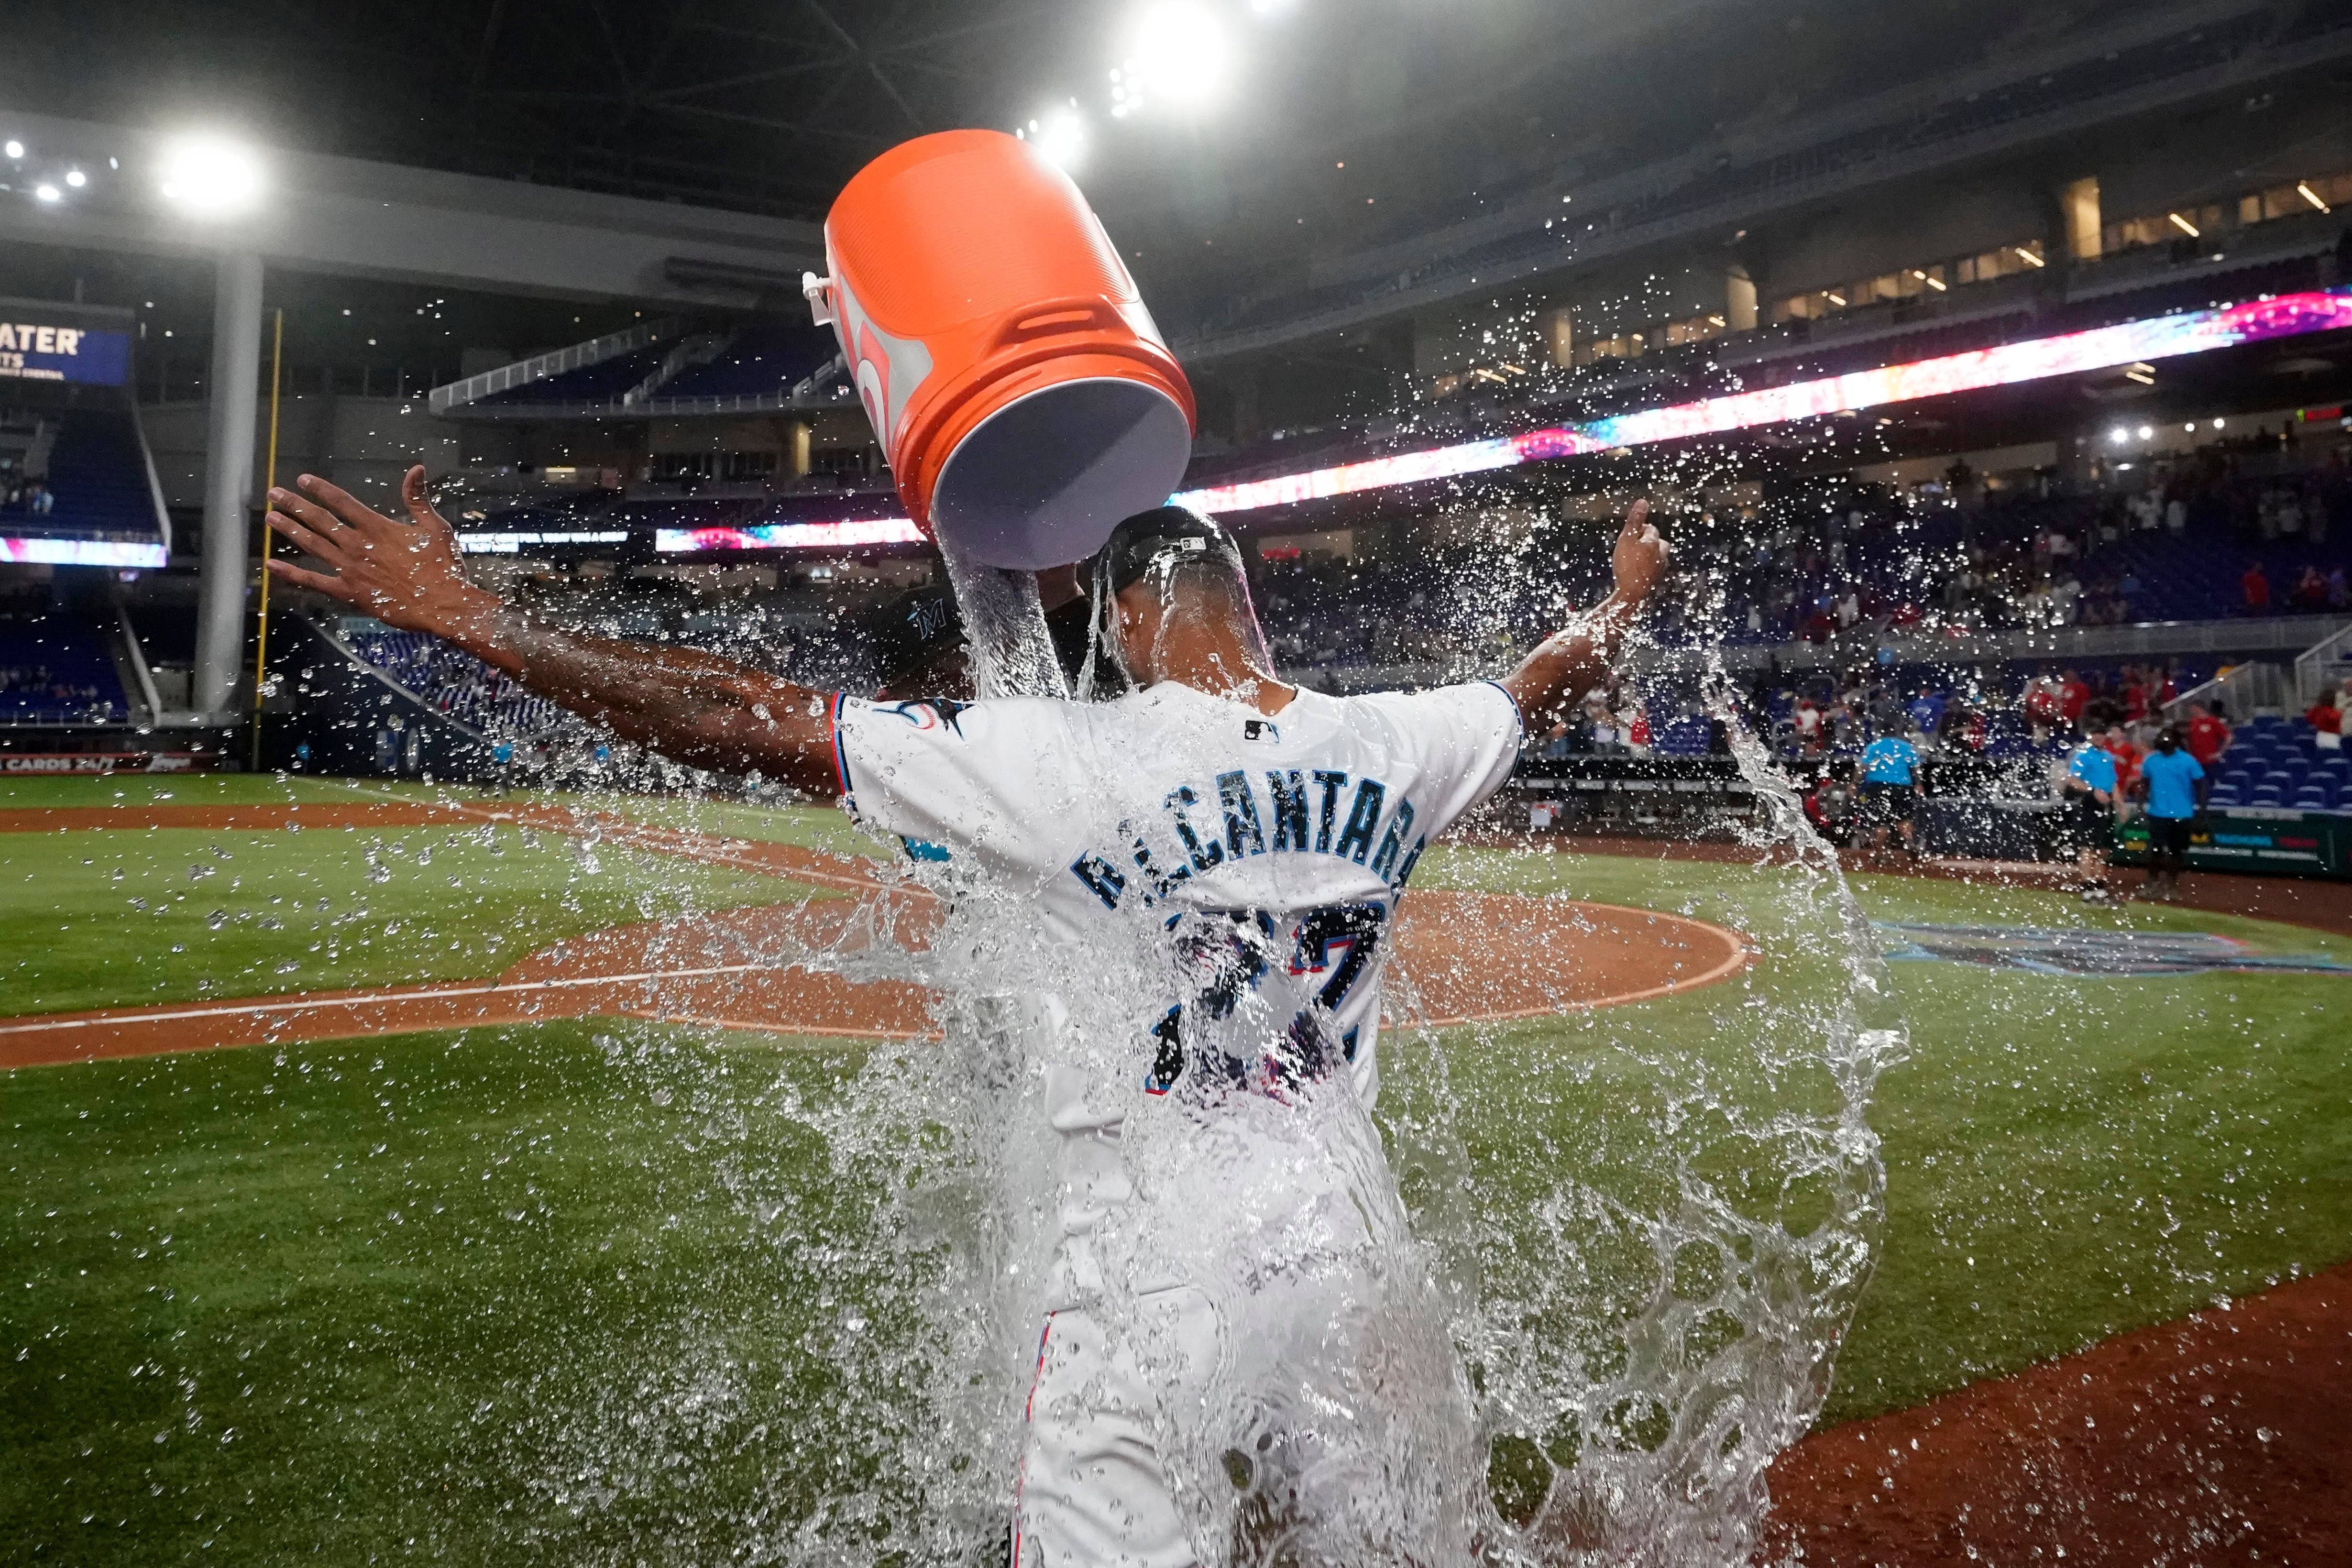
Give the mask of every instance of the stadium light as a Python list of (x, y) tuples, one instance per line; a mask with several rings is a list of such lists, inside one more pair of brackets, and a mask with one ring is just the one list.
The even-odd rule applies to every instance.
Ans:
[(2126, 427), (2118, 426), (2110, 432), (2110, 439), (2112, 443), (2118, 445), (2126, 444), (2130, 438), (2129, 431)]
[(1114, 74), (1114, 113), (1133, 112), (1155, 99), (1181, 105), (1197, 105), (1213, 97), (1223, 85), (1229, 67), (1229, 48), (1223, 29), (1211, 12), (1189, 0), (1167, 0), (1142, 12), (1131, 37), (1123, 68)]
[(69, 187), (79, 188), (87, 184), (87, 176), (79, 169), (68, 170), (65, 177), (66, 183)]
[(21, 159), (25, 154), (25, 147), (21, 141), (11, 139), (5, 143), (5, 154), (12, 160)]
[(2147, 441), (2153, 438), (2155, 432), (2152, 426), (2145, 424), (2139, 427), (2138, 435), (2140, 440)]
[(46, 204), (54, 204), (61, 200), (62, 192), (55, 183), (42, 183), (36, 187), (35, 193), (37, 199)]
[(1056, 107), (1032, 120), (1015, 134), (1034, 144), (1044, 156), (1067, 172), (1074, 172), (1083, 163), (1087, 144), (1083, 121), (1074, 107)]
[(258, 201), (263, 186), (262, 168), (254, 154), (244, 146), (217, 136), (201, 135), (180, 139), (165, 149), (159, 188), (163, 196), (194, 215), (209, 218), (231, 216), (247, 211)]

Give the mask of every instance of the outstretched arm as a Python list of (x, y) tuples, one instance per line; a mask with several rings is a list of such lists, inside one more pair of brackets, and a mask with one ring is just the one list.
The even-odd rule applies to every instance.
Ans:
[(573, 711), (608, 726), (621, 736), (683, 762), (737, 773), (759, 772), (818, 795), (835, 789), (831, 696), (711, 654), (577, 634), (552, 627), (464, 579), (453, 531), (428, 502), (421, 465), (404, 476), (401, 497), (414, 522), (395, 522), (328, 482), (304, 475), (294, 490), (272, 489), (268, 522), (281, 536), (335, 572), (331, 576), (273, 559), (269, 569), (288, 581), (322, 592), (390, 625), (439, 636)]
[(1579, 624), (1552, 635), (1500, 683), (1517, 702), (1528, 731), (1540, 731), (1586, 690), (1605, 680), (1622, 638), (1663, 574), (1667, 556), (1666, 546), (1649, 520), (1649, 503), (1644, 500), (1633, 503), (1612, 550), (1613, 591), (1608, 599)]

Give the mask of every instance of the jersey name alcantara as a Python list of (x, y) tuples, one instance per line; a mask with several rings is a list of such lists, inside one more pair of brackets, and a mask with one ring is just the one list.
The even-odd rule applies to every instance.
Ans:
[[(1173, 942), (1214, 943), (1227, 988), (1263, 985), (1262, 975), (1304, 981), (1314, 1026), (1307, 1054), (1328, 1048), (1345, 1058), (1368, 1104), (1375, 1091), (1380, 981), (1398, 900), (1427, 843), (1503, 782), (1517, 753), (1521, 720), (1510, 695), (1492, 682), (1334, 699), (1303, 689), (1275, 716), (1168, 682), (1104, 705), (1017, 697), (976, 703), (840, 701), (835, 718), (844, 800), (861, 821), (904, 838), (918, 858), (969, 860), (1006, 891), (1033, 902), (1042, 940), (1081, 943), (1101, 923), (1144, 917), (1164, 925)], [(1231, 1004), (1212, 983), (1202, 995), (1169, 999), (1171, 1007)], [(1172, 1043), (1151, 1071), (1166, 1078), (1179, 1069)]]

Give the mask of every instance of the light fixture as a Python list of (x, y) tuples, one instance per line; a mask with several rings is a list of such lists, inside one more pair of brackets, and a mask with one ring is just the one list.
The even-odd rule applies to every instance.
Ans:
[(2152, 439), (2155, 433), (2152, 426), (2143, 424), (2138, 431), (2139, 440), (2146, 441)]
[(2011, 247), (2015, 254), (2029, 265), (2036, 268), (2045, 267), (2047, 264), (2043, 257), (2030, 248), (2023, 246)]
[(2223, 418), (2217, 416), (2210, 422), (2212, 428), (2216, 430), (2223, 429), (2225, 422)]
[(2168, 221), (2189, 237), (2200, 237), (2201, 232), (2195, 225), (2177, 212), (2167, 214)]
[(1074, 172), (1084, 161), (1087, 146), (1084, 124), (1074, 107), (1055, 107), (1031, 121), (1015, 134), (1035, 146), (1045, 158), (1066, 172)]
[(2321, 213), (2326, 214), (2332, 212), (2331, 206), (2317, 194), (2307, 182), (2297, 182), (2296, 192)]
[(79, 188), (87, 184), (87, 176), (79, 169), (68, 170), (65, 177), (67, 186)]
[(264, 182), (259, 162), (247, 148), (215, 135), (199, 134), (182, 138), (168, 145), (162, 163), (161, 194), (192, 214), (203, 217), (224, 217), (244, 213), (257, 202)]
[(12, 160), (21, 159), (25, 154), (25, 148), (21, 141), (11, 139), (5, 143), (5, 154)]
[(1845, 297), (1833, 291), (1825, 291), (1825, 298), (1832, 304), (1843, 308), (1848, 304)]
[(1229, 66), (1229, 47), (1223, 30), (1213, 15), (1191, 0), (1164, 0), (1142, 12), (1132, 33), (1122, 80), (1128, 89), (1127, 105), (1139, 110), (1147, 99), (1158, 99), (1181, 105), (1197, 105), (1213, 97), (1223, 83)]
[(2129, 433), (2125, 427), (2117, 426), (2110, 432), (2110, 437), (2111, 443), (2120, 445), (2129, 442)]
[(36, 187), (35, 193), (37, 199), (44, 203), (58, 203), (61, 198), (62, 193), (58, 187), (53, 183), (42, 183)]

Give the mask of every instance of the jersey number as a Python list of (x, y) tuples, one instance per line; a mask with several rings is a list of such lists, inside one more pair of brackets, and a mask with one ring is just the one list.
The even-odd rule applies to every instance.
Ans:
[[(1359, 1030), (1353, 1028), (1334, 1042), (1328, 1023), (1374, 962), (1389, 913), (1382, 903), (1328, 905), (1306, 912), (1291, 929), (1286, 967), (1290, 976), (1324, 975), (1314, 1007), (1295, 1015), (1281, 1044), (1260, 1062), (1269, 1092), (1323, 1078), (1333, 1070), (1332, 1056), (1351, 1063), (1357, 1052)], [(1192, 1006), (1213, 1019), (1229, 1016), (1243, 991), (1256, 988), (1272, 959), (1276, 925), (1265, 912), (1236, 912), (1223, 917), (1231, 922), (1230, 934), (1192, 938), (1194, 955), (1210, 972)], [(1172, 1005), (1150, 1030), (1157, 1049), (1145, 1085), (1148, 1092), (1164, 1095), (1182, 1074), (1188, 1059), (1183, 1040), (1185, 1004)], [(1218, 1075), (1238, 1088), (1251, 1082), (1253, 1064), (1218, 1053)]]

